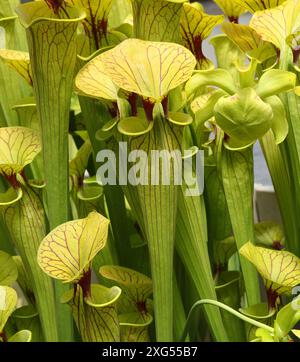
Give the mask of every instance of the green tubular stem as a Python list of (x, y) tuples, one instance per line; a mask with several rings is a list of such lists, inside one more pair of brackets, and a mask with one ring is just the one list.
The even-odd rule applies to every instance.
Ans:
[[(300, 97), (298, 96), (292, 91), (281, 95), (281, 99), (285, 106), (289, 128), (289, 132), (287, 138), (281, 146), (281, 149), (284, 153), (285, 158), (284, 160), (287, 166), (290, 177), (291, 187), (288, 191), (293, 196), (295, 201), (294, 206), (295, 210), (293, 212), (296, 225), (299, 225), (300, 221), (300, 167)], [(293, 57), (291, 49), (287, 48), (280, 51), (280, 57), (279, 68), (283, 70), (287, 70), (295, 72), (294, 68), (292, 67)], [(298, 241), (297, 245), (293, 243), (290, 250), (298, 256), (300, 256), (299, 251), (300, 246)], [(300, 230), (298, 226), (297, 235), (294, 241), (299, 240)], [(285, 228), (286, 230), (289, 226), (285, 224)]]
[[(189, 273), (201, 298), (209, 298), (217, 300), (215, 289), (214, 281), (212, 276), (207, 246), (206, 214), (205, 209), (204, 202), (202, 197), (185, 197), (182, 188), (179, 192), (178, 210), (175, 247), (186, 269)], [(222, 321), (221, 313), (215, 310), (209, 306), (205, 306), (205, 310), (207, 319), (212, 334), (217, 341), (229, 341)]]
[[(253, 198), (253, 191), (254, 187), (253, 174), (253, 148), (251, 147), (243, 151), (230, 151), (224, 148), (222, 149), (221, 172), (225, 195), (227, 203), (234, 235), (238, 250), (249, 241), (254, 242)], [(247, 297), (249, 305), (260, 303), (261, 298), (260, 293), (258, 274), (254, 267), (248, 261), (241, 257), (240, 259)]]
[(189, 324), (191, 323), (191, 319), (193, 315), (195, 310), (200, 306), (208, 304), (222, 309), (230, 313), (238, 318), (259, 328), (265, 329), (269, 332), (274, 333), (274, 329), (271, 327), (259, 322), (240, 313), (228, 306), (220, 302), (212, 300), (207, 299), (203, 299), (203, 300), (198, 301), (194, 304), (189, 313), (187, 320), (186, 325), (181, 338), (181, 342), (184, 342), (186, 338), (189, 328)]
[(294, 213), (294, 201), (292, 197), (290, 176), (288, 173), (287, 167), (282, 154), (285, 148), (280, 148), (276, 143), (272, 132), (270, 131), (259, 141), (264, 154), (270, 173), (275, 190), (283, 222), (286, 238), (287, 249), (300, 257), (300, 245), (298, 241), (298, 233), (297, 220)]
[[(77, 16), (69, 19), (49, 19), (49, 7), (43, 2), (30, 2), (17, 7), (16, 11), (26, 30), (29, 51), (32, 69), (33, 86), (36, 99), (38, 114), (41, 125), (43, 146), (43, 159), (46, 184), (46, 200), (50, 230), (69, 220), (69, 215), (68, 136), (70, 103), (73, 87), (77, 50), (77, 44), (76, 40), (78, 23), (84, 18), (84, 12), (75, 10)], [(72, 315), (69, 309), (60, 303), (60, 297), (69, 287), (56, 280), (55, 285), (57, 317), (60, 341), (73, 341), (73, 322)], [(41, 17), (34, 15), (39, 13)]]
[[(154, 126), (152, 130), (145, 135), (129, 139), (130, 150), (138, 149), (147, 152), (149, 157), (148, 166), (149, 170), (148, 175), (148, 185), (139, 185), (135, 187), (139, 200), (139, 204), (142, 210), (144, 230), (148, 243), (153, 283), (154, 304), (155, 316), (156, 336), (157, 342), (162, 342), (173, 341), (173, 260), (175, 229), (176, 223), (177, 201), (178, 186), (174, 186), (174, 171), (172, 166), (170, 172), (170, 185), (161, 185), (162, 169), (161, 165), (158, 175), (159, 177), (159, 185), (152, 185), (151, 179), (150, 162), (151, 150), (165, 150), (170, 151), (180, 149), (180, 145), (179, 141), (182, 137), (182, 129), (166, 121), (162, 115), (157, 114), (154, 120)], [(175, 162), (179, 164), (180, 160), (175, 156)]]
[(55, 299), (52, 282), (46, 274), (42, 273), (37, 261), (36, 255), (41, 241), (45, 235), (46, 231), (44, 220), (44, 212), (39, 192), (27, 187), (23, 187), (23, 195), (21, 199), (11, 205), (1, 207), (5, 222), (24, 264), (28, 277), (32, 282), (33, 291), (36, 301), (44, 336), (46, 341), (54, 342), (58, 340), (56, 320)]

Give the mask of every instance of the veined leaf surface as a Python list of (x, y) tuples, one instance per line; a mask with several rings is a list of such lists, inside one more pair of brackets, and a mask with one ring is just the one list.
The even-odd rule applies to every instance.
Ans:
[(239, 5), (237, 0), (214, 0), (217, 4), (227, 16), (231, 19), (238, 19), (241, 14), (245, 12), (245, 8)]
[(179, 27), (182, 5), (187, 0), (131, 0), (133, 12), (134, 37), (145, 40), (157, 41), (178, 42), (180, 37), (180, 31)]
[(210, 34), (214, 27), (223, 22), (224, 18), (222, 15), (211, 15), (207, 14), (202, 10), (197, 8), (191, 4), (187, 3), (183, 5), (183, 9), (181, 17), (180, 28), (184, 46), (188, 48), (195, 56), (200, 66), (205, 64), (204, 60), (206, 59), (202, 52), (202, 41), (207, 38)]
[(12, 50), (1, 49), (0, 52), (0, 57), (4, 63), (8, 64), (11, 68), (15, 70), (31, 87), (32, 85), (32, 74), (29, 56), (29, 53), (20, 51)]
[(115, 281), (117, 283), (122, 287), (124, 292), (130, 300), (136, 303), (144, 302), (151, 296), (152, 292), (152, 281), (149, 277), (131, 269), (123, 267), (117, 266), (102, 266), (99, 271), (101, 275), (108, 279)]
[(260, 61), (263, 61), (277, 55), (275, 49), (271, 43), (263, 41), (256, 31), (249, 26), (245, 25), (230, 23), (225, 23), (222, 25), (222, 29), (225, 33), (242, 51), (246, 53), (251, 57), (255, 58)]
[(116, 303), (121, 294), (121, 289), (117, 287), (107, 288), (101, 285), (91, 285), (91, 298), (88, 299), (83, 297), (83, 293), (81, 288), (77, 286), (75, 293), (71, 290), (65, 293), (61, 299), (61, 303), (67, 303), (71, 306), (76, 324), (83, 341), (88, 342), (118, 342), (120, 339), (120, 330), (117, 312)]
[(130, 92), (138, 94), (155, 102), (160, 102), (170, 91), (188, 80), (191, 76), (196, 64), (196, 60), (191, 52), (182, 46), (175, 44), (159, 42), (152, 42), (135, 39), (127, 39), (113, 49), (104, 53), (99, 56), (103, 63), (106, 71), (109, 76), (116, 85)]
[(276, 7), (280, 5), (286, 1), (287, 0), (233, 0), (238, 4), (246, 9), (251, 12), (254, 13), (257, 11), (267, 9)]
[(300, 259), (290, 252), (274, 250), (252, 245), (254, 244), (249, 242), (241, 248), (239, 252), (254, 265), (265, 281), (267, 288), (270, 288), (279, 295), (285, 293), (290, 292), (292, 288), (300, 283)]
[(288, 0), (283, 4), (275, 8), (263, 10), (255, 13), (251, 19), (250, 26), (260, 35), (263, 40), (268, 41), (272, 43), (278, 48), (282, 50), (285, 48), (286, 42), (286, 38), (297, 31), (300, 25), (300, 0)]
[(80, 279), (83, 271), (98, 252), (105, 246), (107, 238), (109, 221), (97, 212), (91, 212), (87, 218), (72, 221), (62, 224), (49, 233), (44, 239), (41, 244), (38, 253), (38, 262), (43, 271), (52, 277), (67, 282), (71, 282)]
[(111, 79), (107, 74), (103, 63), (101, 59), (101, 56), (97, 56), (82, 68), (78, 74), (75, 80), (75, 85), (80, 94), (94, 98), (102, 99), (106, 100), (115, 101), (118, 99), (118, 87), (113, 83)]
[(21, 172), (27, 164), (31, 163), (35, 157), (41, 150), (41, 146), (39, 138), (37, 132), (31, 129), (23, 127), (4, 127), (0, 129), (0, 174), (4, 174), (8, 176)]

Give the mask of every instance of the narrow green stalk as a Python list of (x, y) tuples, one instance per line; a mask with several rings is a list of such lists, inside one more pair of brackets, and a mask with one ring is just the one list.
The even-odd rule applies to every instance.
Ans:
[(178, 285), (177, 279), (175, 273), (175, 269), (174, 271), (174, 322), (174, 341), (178, 341), (180, 337), (186, 321), (186, 316), (182, 299), (180, 292), (179, 283)]
[(286, 238), (287, 249), (300, 256), (300, 245), (297, 238), (298, 232), (297, 219), (294, 212), (294, 201), (290, 192), (291, 188), (291, 183), (290, 176), (288, 172), (287, 166), (282, 155), (282, 149), (275, 143), (274, 136), (270, 130), (260, 141), (261, 146), (271, 175), (283, 222)]
[[(183, 188), (179, 191), (178, 210), (176, 236), (176, 250), (194, 282), (198, 292), (201, 298), (208, 298), (217, 299), (214, 283), (212, 275), (207, 247), (206, 215), (203, 197), (185, 197)], [(207, 320), (210, 327), (211, 332), (216, 340), (221, 341), (227, 341), (228, 339), (222, 320), (220, 312), (216, 311), (209, 307), (205, 307), (205, 311), (207, 316)]]
[(230, 313), (238, 318), (259, 328), (262, 328), (272, 333), (274, 333), (274, 328), (271, 327), (259, 322), (240, 313), (225, 304), (221, 303), (217, 301), (207, 299), (203, 299), (195, 303), (191, 309), (188, 316), (186, 325), (181, 338), (181, 342), (185, 341), (194, 312), (199, 307), (203, 305), (208, 304), (221, 308), (226, 311)]
[[(238, 250), (246, 243), (250, 241), (254, 242), (253, 198), (254, 181), (253, 178), (253, 149), (251, 147), (243, 151), (232, 151), (222, 148), (221, 171), (224, 189), (233, 230)], [(241, 266), (243, 274), (248, 302), (250, 305), (259, 303), (261, 299), (260, 294), (259, 282), (258, 275), (255, 269), (249, 262), (240, 257)]]

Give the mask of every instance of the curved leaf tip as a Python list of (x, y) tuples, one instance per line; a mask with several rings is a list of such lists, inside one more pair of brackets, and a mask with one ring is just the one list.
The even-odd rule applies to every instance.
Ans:
[(0, 174), (8, 176), (14, 175), (19, 173), (23, 170), (26, 165), (31, 163), (36, 156), (41, 150), (41, 143), (37, 131), (28, 128), (22, 127), (4, 127), (0, 129)]
[(162, 42), (154, 42), (135, 39), (127, 39), (113, 49), (102, 54), (98, 57), (103, 62), (106, 71), (109, 76), (116, 85), (124, 90), (138, 94), (145, 98), (149, 98), (152, 102), (161, 102), (167, 96), (168, 92), (187, 81), (191, 76), (196, 64), (196, 60), (192, 53), (184, 47), (177, 44)]
[(49, 233), (42, 241), (38, 251), (38, 262), (43, 271), (52, 277), (67, 282), (76, 282), (80, 280), (83, 275), (84, 269), (87, 268), (92, 260), (99, 251), (105, 247), (107, 239), (108, 233), (109, 220), (97, 212), (93, 211), (86, 218), (72, 221), (62, 224)]

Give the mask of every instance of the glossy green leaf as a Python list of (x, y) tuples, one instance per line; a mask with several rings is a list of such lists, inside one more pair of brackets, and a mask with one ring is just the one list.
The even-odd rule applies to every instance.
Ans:
[(265, 281), (266, 287), (277, 293), (279, 295), (291, 292), (292, 288), (300, 283), (300, 259), (291, 253), (286, 251), (279, 251), (256, 246), (249, 242), (239, 250), (240, 254), (250, 261), (257, 269)]
[(23, 127), (5, 127), (0, 129), (0, 173), (9, 176), (16, 174), (21, 172), (27, 164), (31, 163), (36, 156), (41, 150), (41, 146), (40, 142), (39, 137), (36, 131)]
[(91, 212), (87, 218), (72, 221), (62, 224), (49, 233), (42, 241), (38, 253), (38, 262), (43, 271), (55, 279), (59, 279), (65, 282), (75, 282), (81, 278), (83, 271), (89, 264), (97, 253), (105, 246), (107, 240), (109, 220), (96, 212)]
[(155, 102), (160, 102), (168, 93), (171, 90), (182, 84), (190, 78), (196, 64), (196, 60), (190, 51), (180, 45), (168, 43), (152, 42), (144, 41), (136, 39), (128, 39), (113, 49), (104, 53), (99, 56), (104, 65), (106, 71), (108, 75), (117, 86), (130, 92), (138, 94)]
[(17, 302), (17, 294), (14, 289), (11, 288), (6, 286), (0, 286), (0, 331), (2, 332), (8, 319), (13, 312), (16, 306)]
[(276, 69), (272, 69), (265, 72), (260, 78), (256, 90), (257, 94), (263, 99), (280, 93), (288, 91), (294, 88), (296, 83), (296, 75), (292, 73), (282, 70)]
[(0, 251), (0, 285), (4, 286), (8, 286), (12, 285), (12, 283), (16, 281), (18, 276), (18, 272), (17, 267), (12, 257), (8, 254), (2, 251)]

